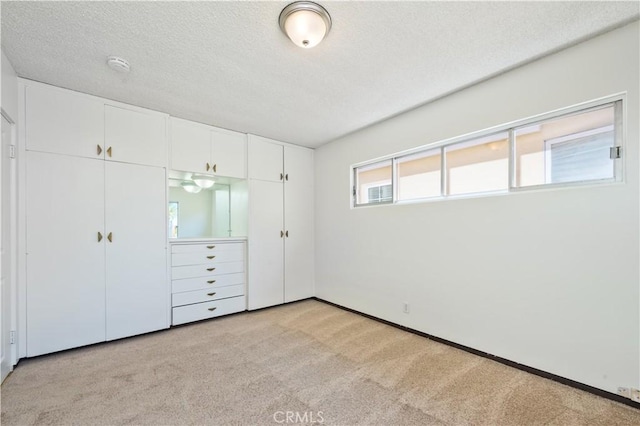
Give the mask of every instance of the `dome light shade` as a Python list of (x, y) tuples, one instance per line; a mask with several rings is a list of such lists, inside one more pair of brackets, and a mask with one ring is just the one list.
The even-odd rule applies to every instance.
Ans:
[(183, 181), (181, 184), (182, 188), (187, 192), (195, 194), (200, 192), (203, 189), (197, 185), (192, 181)]
[(201, 174), (194, 174), (191, 176), (191, 180), (198, 186), (205, 189), (210, 188), (215, 184), (215, 180), (213, 176)]
[(299, 1), (290, 4), (283, 9), (279, 18), (279, 24), (281, 29), (291, 40), (296, 45), (303, 48), (312, 48), (321, 42), (328, 33), (332, 24), (331, 18), (327, 11), (321, 5), (308, 1)]

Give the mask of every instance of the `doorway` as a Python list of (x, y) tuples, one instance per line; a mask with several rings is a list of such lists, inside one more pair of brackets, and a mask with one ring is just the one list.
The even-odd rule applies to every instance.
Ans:
[(2, 113), (1, 136), (1, 145), (0, 182), (1, 198), (0, 221), (1, 225), (0, 232), (0, 305), (1, 312), (0, 323), (0, 383), (4, 380), (12, 369), (11, 343), (12, 293), (11, 271), (12, 265), (12, 254), (11, 245), (12, 241), (11, 222), (12, 218), (13, 180), (12, 162), (15, 156), (14, 147), (12, 143), (12, 124)]

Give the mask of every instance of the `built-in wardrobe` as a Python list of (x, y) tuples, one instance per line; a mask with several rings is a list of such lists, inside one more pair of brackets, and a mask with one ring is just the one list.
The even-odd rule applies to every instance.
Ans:
[[(19, 266), (19, 359), (136, 335), (187, 323), (313, 297), (313, 150), (173, 117), (166, 114), (27, 80), (20, 80), (20, 193)], [(185, 192), (201, 174), (216, 182), (211, 188)]]

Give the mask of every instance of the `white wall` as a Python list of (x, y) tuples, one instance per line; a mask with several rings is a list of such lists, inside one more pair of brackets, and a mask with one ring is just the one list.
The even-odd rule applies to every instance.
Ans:
[[(316, 150), (316, 293), (317, 297), (372, 315), (564, 377), (615, 393), (617, 386), (640, 387), (639, 198), (639, 26), (638, 21), (343, 138)], [(622, 184), (585, 187), (405, 205), (350, 209), (350, 165), (356, 163), (620, 92), (626, 92), (626, 182)], [(411, 314), (402, 313), (403, 301), (411, 302)]]
[(16, 73), (8, 59), (2, 51), (1, 56), (1, 96), (2, 108), (10, 117), (16, 123), (18, 119), (18, 82)]

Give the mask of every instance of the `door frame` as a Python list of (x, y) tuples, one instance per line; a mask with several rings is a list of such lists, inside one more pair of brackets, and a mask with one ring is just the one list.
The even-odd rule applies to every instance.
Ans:
[[(8, 230), (0, 229), (0, 238), (5, 232), (9, 232), (9, 245), (8, 249), (11, 255), (10, 260), (10, 270), (8, 279), (9, 291), (10, 322), (9, 326), (9, 330), (14, 333), (17, 329), (17, 235), (17, 202), (18, 198), (17, 193), (18, 188), (17, 181), (17, 163), (19, 156), (18, 149), (17, 126), (16, 120), (2, 108), (0, 108), (0, 114), (11, 126), (9, 143), (14, 146), (15, 159), (10, 162), (10, 172), (11, 179), (8, 199), (4, 198), (0, 198), (0, 218), (6, 202), (9, 202), (9, 211), (10, 217)], [(8, 354), (9, 360), (9, 373), (12, 371), (17, 359), (17, 347), (16, 342), (17, 336), (14, 336), (14, 342), (10, 344), (10, 350)], [(2, 188), (2, 174), (0, 171), (0, 188)], [(0, 227), (2, 223), (0, 219)]]

